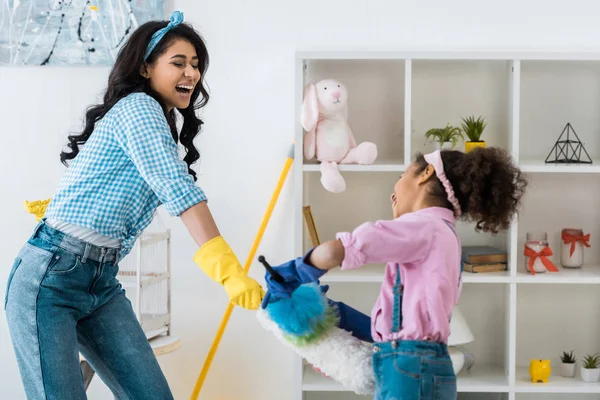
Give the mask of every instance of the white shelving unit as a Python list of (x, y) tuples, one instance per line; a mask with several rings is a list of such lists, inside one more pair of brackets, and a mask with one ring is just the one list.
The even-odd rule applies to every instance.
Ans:
[[(304, 254), (311, 246), (303, 220), (302, 207), (310, 204), (322, 242), (333, 238), (336, 232), (352, 230), (362, 222), (391, 217), (389, 195), (398, 176), (413, 161), (416, 153), (434, 150), (433, 144), (425, 143), (424, 134), (428, 129), (450, 123), (459, 127), (461, 116), (485, 115), (488, 125), (483, 135), (488, 145), (507, 149), (530, 180), (521, 213), (508, 230), (495, 236), (475, 233), (473, 224), (459, 223), (458, 228), (463, 244), (490, 244), (508, 249), (510, 270), (500, 273), (463, 274), (465, 283), (461, 300), (461, 309), (475, 336), (475, 341), (465, 346), (476, 358), (471, 371), (462, 370), (458, 378), (459, 398), (512, 399), (581, 398), (595, 398), (600, 392), (600, 383), (587, 384), (578, 376), (568, 380), (559, 376), (559, 356), (563, 350), (573, 350), (580, 361), (585, 354), (600, 352), (600, 290), (600, 244), (594, 239), (600, 237), (600, 171), (600, 78), (600, 52), (522, 51), (416, 51), (333, 49), (296, 52), (295, 87), (295, 136), (294, 195), (295, 255)], [(304, 132), (299, 122), (304, 84), (332, 77), (343, 82), (349, 90), (349, 121), (358, 142), (371, 141), (378, 145), (379, 157), (374, 165), (345, 165), (340, 168), (347, 182), (347, 190), (339, 195), (326, 192), (320, 184), (319, 165), (313, 160), (304, 160), (302, 148)], [(378, 293), (384, 270), (384, 265), (370, 265), (353, 272), (330, 271), (321, 281), (331, 286), (329, 296), (369, 313)], [(365, 398), (348, 393), (338, 384), (320, 375), (296, 357), (295, 362), (297, 399)], [(527, 231), (546, 231), (555, 255), (551, 258), (561, 272), (530, 275), (525, 270), (522, 252)], [(546, 164), (544, 160), (569, 121), (594, 162), (590, 164), (568, 165)], [(560, 230), (567, 227), (579, 227), (591, 235), (591, 248), (585, 248), (586, 263), (582, 269), (568, 270), (560, 266)], [(553, 370), (549, 384), (531, 383), (528, 379), (528, 365), (531, 358), (551, 359)]]

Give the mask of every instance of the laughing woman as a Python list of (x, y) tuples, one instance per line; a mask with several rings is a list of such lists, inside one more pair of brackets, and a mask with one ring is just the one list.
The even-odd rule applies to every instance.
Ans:
[[(203, 40), (193, 28), (184, 23), (181, 12), (173, 12), (170, 21), (153, 21), (140, 26), (121, 50), (109, 77), (103, 103), (92, 107), (86, 113), (84, 131), (79, 135), (69, 137), (70, 153), (61, 153), (62, 163), (72, 160), (42, 219), (15, 259), (6, 288), (5, 307), (12, 340), (26, 393), (29, 399), (63, 398), (86, 399), (78, 355), (80, 351), (118, 399), (171, 399), (172, 394), (150, 346), (116, 277), (119, 261), (129, 253), (134, 243), (151, 221), (157, 207), (162, 203), (171, 215), (180, 217), (199, 248), (193, 259), (210, 278), (223, 285), (231, 302), (246, 309), (257, 309), (265, 293), (257, 282), (245, 275), (237, 258), (220, 233), (207, 206), (205, 192), (195, 184), (196, 174), (190, 167), (200, 156), (193, 143), (202, 123), (194, 113), (210, 99), (202, 81), (210, 60)], [(184, 116), (181, 131), (176, 132), (175, 108)], [(178, 141), (187, 149), (182, 161), (178, 156)]]

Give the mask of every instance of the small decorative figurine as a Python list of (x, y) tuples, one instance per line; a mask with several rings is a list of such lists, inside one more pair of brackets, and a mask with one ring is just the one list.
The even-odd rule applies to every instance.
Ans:
[(532, 382), (536, 383), (539, 382), (547, 383), (549, 378), (551, 374), (551, 364), (550, 360), (532, 359), (530, 364), (530, 368), (529, 370), (531, 377)]

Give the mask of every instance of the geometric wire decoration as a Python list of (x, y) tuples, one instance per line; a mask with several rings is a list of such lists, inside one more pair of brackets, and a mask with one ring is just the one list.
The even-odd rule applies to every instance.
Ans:
[[(591, 159), (584, 146), (570, 123), (567, 123), (561, 134), (548, 155), (545, 161), (547, 163), (592, 163)], [(587, 157), (587, 161), (581, 159), (581, 155), (582, 149)], [(570, 139), (570, 134), (571, 130), (576, 139), (577, 140)], [(566, 130), (566, 140), (561, 140)], [(549, 161), (549, 159), (554, 152), (554, 159)]]

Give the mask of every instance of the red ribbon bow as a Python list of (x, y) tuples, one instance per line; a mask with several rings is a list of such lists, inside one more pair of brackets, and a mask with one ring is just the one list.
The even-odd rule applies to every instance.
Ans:
[(539, 257), (544, 265), (548, 271), (553, 272), (558, 272), (558, 269), (547, 257), (554, 255), (550, 247), (546, 247), (539, 252), (537, 252), (530, 248), (526, 246), (525, 247), (524, 255), (529, 257), (528, 268), (532, 275), (535, 275), (535, 270), (534, 272), (533, 266), (535, 259)]
[(581, 235), (582, 236), (577, 235), (573, 235), (566, 233), (562, 232), (562, 239), (565, 244), (571, 243), (570, 252), (570, 256), (572, 256), (574, 252), (576, 242), (579, 241), (585, 246), (589, 248), (590, 247), (591, 247), (589, 243), (590, 235), (591, 234)]

